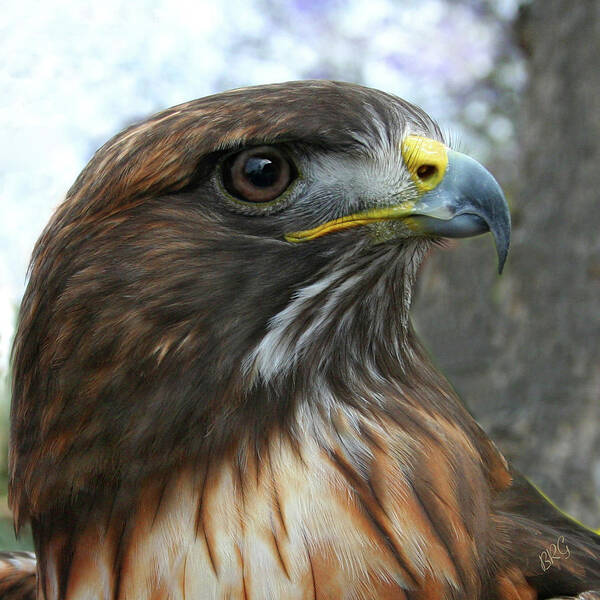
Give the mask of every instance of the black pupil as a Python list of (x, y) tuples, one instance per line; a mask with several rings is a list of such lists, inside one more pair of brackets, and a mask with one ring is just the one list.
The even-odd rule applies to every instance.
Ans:
[(264, 188), (272, 186), (277, 182), (279, 175), (279, 164), (274, 159), (258, 156), (248, 158), (244, 166), (244, 175), (249, 182), (256, 187)]

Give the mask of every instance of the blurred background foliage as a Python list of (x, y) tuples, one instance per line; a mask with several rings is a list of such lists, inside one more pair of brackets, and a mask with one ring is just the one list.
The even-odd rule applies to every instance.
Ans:
[(595, 430), (600, 414), (599, 327), (597, 305), (600, 277), (600, 214), (592, 190), (600, 188), (597, 172), (600, 86), (599, 3), (594, 0), (366, 0), (233, 0), (222, 3), (187, 0), (106, 0), (99, 2), (60, 0), (50, 3), (27, 0), (6, 6), (0, 26), (1, 68), (0, 135), (0, 393), (0, 547), (14, 548), (5, 494), (8, 404), (8, 355), (17, 306), (24, 287), (26, 267), (33, 244), (53, 210), (96, 148), (124, 126), (162, 108), (229, 88), (292, 79), (321, 78), (351, 81), (385, 90), (419, 104), (440, 122), (451, 143), (489, 165), (513, 204), (514, 248), (502, 280), (492, 272), (493, 252), (487, 239), (463, 242), (454, 252), (438, 252), (425, 268), (415, 309), (416, 325), (438, 363), (486, 429), (516, 465), (568, 510), (594, 527), (600, 525), (600, 439)]

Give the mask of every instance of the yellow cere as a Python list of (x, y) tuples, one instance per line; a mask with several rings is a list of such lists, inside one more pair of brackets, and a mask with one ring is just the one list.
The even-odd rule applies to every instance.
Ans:
[(418, 190), (422, 193), (432, 190), (442, 181), (448, 166), (448, 154), (446, 146), (438, 141), (420, 136), (412, 135), (405, 138), (401, 145), (401, 150), (404, 161)]

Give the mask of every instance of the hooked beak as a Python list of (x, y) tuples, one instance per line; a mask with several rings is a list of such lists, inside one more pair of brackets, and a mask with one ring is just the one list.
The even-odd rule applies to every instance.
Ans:
[(498, 269), (501, 274), (508, 253), (511, 227), (509, 209), (502, 190), (492, 175), (479, 163), (466, 155), (449, 149), (440, 142), (418, 136), (408, 136), (402, 144), (402, 156), (417, 190), (417, 197), (392, 206), (371, 209), (327, 222), (312, 229), (286, 234), (285, 239), (290, 242), (308, 241), (335, 231), (372, 223), (391, 220), (402, 220), (409, 229), (419, 235), (437, 237), (458, 238), (475, 236), (490, 231), (494, 237), (498, 259)]

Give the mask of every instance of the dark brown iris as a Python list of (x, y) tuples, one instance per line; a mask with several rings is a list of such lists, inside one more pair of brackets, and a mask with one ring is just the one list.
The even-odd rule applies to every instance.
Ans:
[(285, 191), (293, 179), (292, 168), (288, 159), (277, 148), (269, 146), (262, 146), (248, 149), (232, 156), (225, 162), (223, 176), (226, 189), (234, 196), (247, 202), (260, 203), (270, 202), (275, 199)]

